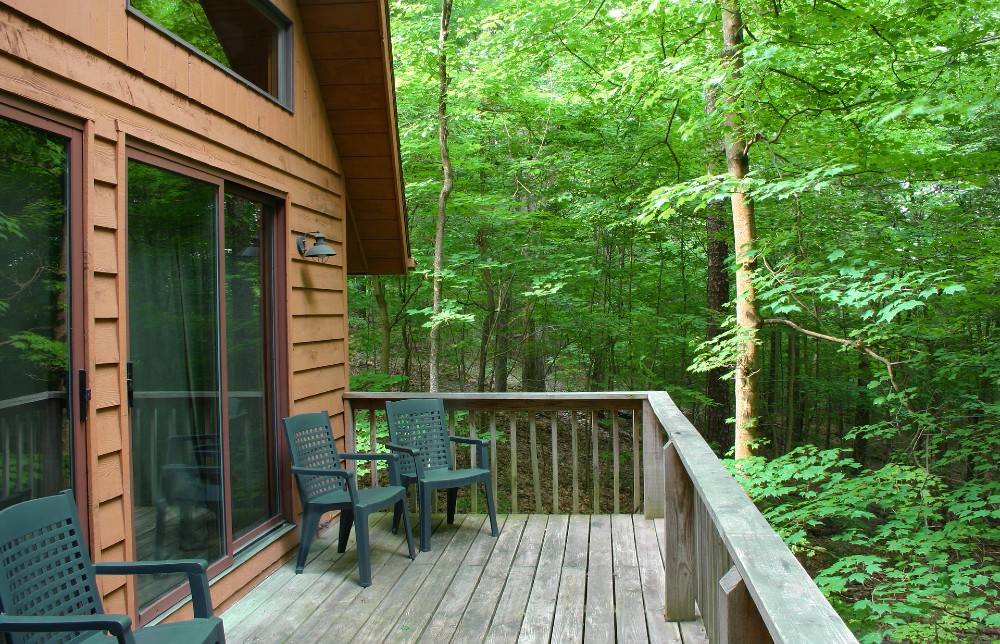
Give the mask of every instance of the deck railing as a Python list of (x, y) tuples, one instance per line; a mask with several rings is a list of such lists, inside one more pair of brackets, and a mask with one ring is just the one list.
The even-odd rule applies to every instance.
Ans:
[(65, 394), (60, 392), (44, 392), (0, 401), (0, 508), (26, 499), (57, 493), (64, 485), (63, 444), (65, 440)]
[[(710, 642), (761, 642), (832, 643), (857, 641), (809, 576), (699, 434), (665, 392), (543, 394), (399, 393), (345, 393), (345, 410), (350, 450), (375, 451), (384, 440), (384, 403), (389, 400), (435, 396), (443, 399), (454, 433), (490, 438), (494, 485), (509, 493), (510, 512), (560, 513), (643, 512), (648, 518), (664, 517), (665, 619), (675, 621), (702, 619)], [(477, 511), (477, 498), (471, 497), (471, 511)]]

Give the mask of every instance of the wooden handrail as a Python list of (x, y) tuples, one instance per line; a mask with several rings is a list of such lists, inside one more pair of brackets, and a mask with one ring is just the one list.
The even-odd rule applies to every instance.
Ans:
[(691, 618), (697, 604), (711, 642), (748, 642), (766, 640), (791, 643), (822, 643), (858, 642), (812, 579), (700, 435), (665, 392), (649, 392), (647, 400), (657, 420), (666, 431), (668, 442), (664, 449), (664, 485), (666, 497), (665, 542), (676, 546), (667, 548), (665, 562), (665, 617), (670, 620)]
[[(700, 614), (711, 642), (741, 642), (824, 643), (858, 642), (798, 561), (700, 435), (665, 392), (524, 393), (486, 394), (449, 392), (437, 394), (352, 392), (344, 395), (347, 427), (353, 427), (357, 411), (384, 409), (385, 401), (423, 397), (442, 397), (447, 411), (483, 411), (492, 414), (488, 429), (494, 436), (497, 430), (496, 413), (522, 410), (534, 413), (536, 434), (545, 431), (536, 422), (542, 412), (619, 410), (632, 412), (635, 470), (642, 469), (643, 509), (648, 517), (664, 517), (665, 604), (664, 617), (671, 621), (693, 620)], [(511, 442), (525, 440), (511, 416)], [(580, 489), (573, 487), (573, 504), (577, 507)], [(571, 414), (570, 428), (575, 428), (580, 414)], [(575, 464), (580, 457), (574, 446), (572, 458)], [(515, 478), (518, 472), (516, 460), (511, 465)], [(637, 456), (643, 446), (641, 466)], [(617, 415), (608, 423), (615, 426)]]

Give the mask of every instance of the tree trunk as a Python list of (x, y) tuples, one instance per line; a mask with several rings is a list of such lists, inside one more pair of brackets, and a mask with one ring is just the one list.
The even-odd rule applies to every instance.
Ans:
[[(706, 220), (707, 250), (707, 294), (706, 303), (708, 311), (706, 329), (706, 339), (710, 341), (721, 333), (721, 322), (725, 314), (725, 306), (729, 298), (729, 276), (725, 264), (729, 252), (727, 228), (724, 218), (724, 202), (714, 202), (708, 206)], [(726, 421), (730, 413), (729, 387), (723, 378), (728, 371), (724, 366), (708, 371), (706, 386), (706, 394), (709, 400), (706, 422), (706, 437), (710, 443), (725, 447), (727, 431)], [(707, 147), (706, 171), (710, 174), (715, 174), (716, 160), (724, 149), (723, 141), (712, 140)], [(711, 114), (716, 110), (715, 86), (711, 86), (706, 92), (706, 111)]]
[(531, 307), (527, 305), (524, 310), (524, 345), (522, 369), (522, 385), (523, 391), (532, 392), (544, 392), (545, 387), (544, 350), (541, 343), (542, 336), (541, 331), (537, 328)]
[[(735, 457), (739, 459), (754, 454), (758, 417), (758, 388), (760, 361), (756, 338), (760, 323), (752, 277), (755, 266), (755, 252), (756, 236), (753, 199), (745, 194), (742, 187), (736, 187), (730, 195), (733, 220), (734, 244), (737, 255), (736, 284), (736, 320), (747, 339), (740, 348), (735, 375)], [(725, 143), (728, 173), (733, 180), (740, 181), (749, 173), (748, 143), (741, 127), (741, 96), (739, 86), (742, 65), (743, 26), (739, 0), (724, 0), (722, 10), (723, 33), (725, 48), (723, 57), (728, 66), (729, 87), (733, 88), (725, 101), (727, 105)]]
[(391, 355), (391, 330), (392, 326), (390, 321), (386, 296), (384, 286), (379, 275), (372, 275), (372, 283), (373, 293), (376, 301), (379, 316), (380, 334), (380, 357), (378, 367), (381, 372), (387, 374), (391, 373), (390, 357)]
[(439, 49), (438, 60), (439, 70), (438, 129), (443, 181), (438, 201), (433, 266), (432, 324), (430, 332), (429, 379), (429, 391), (435, 392), (439, 391), (440, 320), (438, 319), (441, 309), (442, 290), (441, 275), (443, 268), (443, 249), (447, 204), (454, 185), (454, 175), (448, 147), (448, 123), (447, 106), (449, 79), (448, 75), (446, 45), (449, 34), (452, 0), (442, 0), (442, 5), (438, 44)]
[(786, 397), (786, 409), (785, 420), (786, 430), (783, 454), (790, 452), (794, 446), (795, 427), (797, 419), (796, 415), (798, 399), (797, 393), (798, 385), (798, 339), (796, 335), (790, 334), (788, 338), (788, 375)]
[(509, 363), (508, 359), (510, 347), (509, 333), (511, 325), (510, 321), (512, 308), (511, 297), (511, 282), (508, 281), (506, 287), (501, 287), (499, 294), (499, 307), (496, 324), (496, 342), (494, 354), (494, 387), (496, 392), (502, 393), (507, 391), (507, 385), (509, 377)]

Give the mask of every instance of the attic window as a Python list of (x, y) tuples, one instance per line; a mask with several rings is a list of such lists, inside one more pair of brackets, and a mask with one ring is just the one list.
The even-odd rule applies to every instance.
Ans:
[(132, 13), (192, 48), (200, 55), (231, 72), (241, 80), (269, 95), (287, 108), (291, 106), (291, 22), (267, 0), (129, 0)]

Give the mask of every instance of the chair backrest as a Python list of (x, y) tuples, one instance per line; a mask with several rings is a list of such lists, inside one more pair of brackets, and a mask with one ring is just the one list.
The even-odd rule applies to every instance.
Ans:
[[(441, 399), (430, 398), (428, 399), (409, 399), (386, 403), (387, 416), (391, 442), (404, 446), (420, 450), (420, 457), (425, 469), (446, 468), (453, 467), (443, 402)], [(404, 475), (415, 475), (415, 465), (410, 457), (400, 459), (401, 471)]]
[[(325, 469), (342, 468), (341, 461), (337, 451), (328, 413), (323, 411), (319, 412), (301, 414), (284, 419), (283, 424), (288, 442), (293, 466)], [(337, 491), (345, 488), (344, 480), (338, 477), (328, 476), (313, 476), (297, 474), (296, 478), (301, 500), (307, 501), (327, 492)]]
[[(56, 495), (27, 501), (0, 511), (0, 610), (10, 615), (33, 616), (56, 616), (104, 614), (103, 607), (95, 580), (96, 573), (85, 545), (74, 500), (70, 490)], [(12, 633), (8, 636), (14, 644), (41, 642), (70, 642), (79, 636), (73, 633)]]

